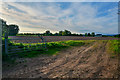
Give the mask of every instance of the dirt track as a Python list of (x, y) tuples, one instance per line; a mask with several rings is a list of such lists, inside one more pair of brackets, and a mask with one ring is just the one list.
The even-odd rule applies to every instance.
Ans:
[[(68, 78), (66, 77), (75, 78), (109, 78), (118, 77), (117, 75), (118, 59), (114, 58), (110, 58), (110, 55), (107, 53), (106, 48), (107, 42), (108, 41), (104, 42), (99, 41), (94, 43), (80, 47), (73, 47), (69, 49), (65, 50), (64, 50), (60, 52), (56, 55), (52, 56), (42, 55), (41, 56), (36, 58), (26, 59), (27, 62), (24, 62), (19, 64), (14, 67), (9, 67), (8, 70), (5, 66), (3, 69), (3, 77), (7, 77), (16, 78), (20, 77), (25, 78), (41, 78), (39, 77), (46, 78), (57, 78), (55, 77), (64, 78)], [(23, 59), (19, 60), (22, 61), (23, 61)]]

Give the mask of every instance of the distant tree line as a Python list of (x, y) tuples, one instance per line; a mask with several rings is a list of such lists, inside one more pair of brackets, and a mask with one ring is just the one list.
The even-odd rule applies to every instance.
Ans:
[[(96, 37), (94, 36), (98, 37), (96, 36), (107, 37), (111, 37), (107, 35), (97, 34), (94, 33), (96, 32), (86, 33), (82, 34), (72, 33), (71, 31), (67, 30), (60, 31), (55, 33), (51, 33), (50, 30), (46, 30), (48, 31), (45, 31), (45, 33), (20, 33), (16, 35), (19, 36), (32, 36), (30, 35), (34, 36), (32, 35), (36, 36), (40, 35), (43, 36), (81, 36), (92, 37)], [(112, 37), (120, 37), (120, 34), (115, 35), (111, 36)]]
[(120, 37), (120, 34), (116, 34), (118, 35), (114, 35), (114, 37)]
[(94, 38), (95, 34), (94, 32), (90, 33), (80, 34), (75, 33), (71, 33), (71, 31), (67, 30), (59, 31), (58, 33), (56, 32), (57, 33), (52, 33), (48, 30), (46, 31), (44, 32), (46, 33), (19, 33), (18, 36), (23, 35), (28, 35), (26, 36), (31, 35), (35, 35), (48, 36), (93, 36)]

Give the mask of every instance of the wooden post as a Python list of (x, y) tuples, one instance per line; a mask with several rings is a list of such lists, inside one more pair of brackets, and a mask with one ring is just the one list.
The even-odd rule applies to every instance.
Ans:
[(45, 48), (47, 48), (46, 45), (46, 41), (42, 36), (38, 35), (38, 36), (42, 41), (43, 44), (45, 44)]
[(44, 43), (46, 49), (46, 40), (42, 37), (41, 38), (43, 43)]
[(32, 50), (31, 45), (30, 43), (29, 46), (30, 52)]
[(6, 32), (5, 35), (5, 53), (8, 54), (8, 36)]
[(45, 44), (45, 48), (47, 48), (46, 45), (46, 40), (44, 39)]

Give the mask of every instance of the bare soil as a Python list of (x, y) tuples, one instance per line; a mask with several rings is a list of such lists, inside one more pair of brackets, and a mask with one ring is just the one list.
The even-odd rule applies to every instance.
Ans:
[(118, 76), (117, 67), (118, 69), (118, 59), (116, 58), (112, 58), (108, 52), (107, 54), (107, 42), (108, 41), (104, 42), (99, 41), (88, 45), (86, 45), (79, 47), (72, 47), (68, 49), (64, 50), (63, 50), (57, 54), (52, 56), (45, 55), (41, 55), (38, 57), (32, 58), (28, 58), (24, 59), (22, 58), (17, 60), (17, 62), (20, 63), (13, 66), (8, 65), (4, 64), (3, 67), (3, 78), (42, 78), (63, 78), (117, 78)]
[[(42, 36), (45, 41), (48, 42), (62, 41), (69, 40), (117, 40), (120, 38), (110, 37), (88, 37), (74, 36)], [(37, 36), (9, 36), (9, 38), (10, 38), (12, 42), (17, 43), (42, 43), (42, 40)]]

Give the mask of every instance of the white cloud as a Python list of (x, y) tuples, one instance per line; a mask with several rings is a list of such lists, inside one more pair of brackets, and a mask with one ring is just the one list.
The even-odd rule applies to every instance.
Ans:
[[(31, 3), (33, 4), (25, 3), (3, 3), (2, 9), (0, 13), (2, 13), (2, 18), (3, 18), (9, 23), (14, 23), (19, 25), (20, 27), (20, 32), (45, 32), (45, 30), (49, 30), (53, 32), (66, 29), (71, 31), (74, 32), (80, 33), (87, 32), (96, 31), (94, 32), (109, 33), (117, 33), (117, 20), (115, 20), (117, 16), (115, 16), (115, 11), (118, 9), (113, 9), (115, 8), (108, 10), (108, 14), (109, 13), (107, 16), (97, 17), (95, 16), (99, 13), (96, 7), (95, 9), (92, 5), (88, 4), (78, 3), (73, 3), (65, 9), (60, 8), (61, 4), (51, 3), (46, 3), (46, 5), (41, 3)], [(110, 29), (114, 27), (116, 28), (112, 29)], [(109, 30), (104, 30), (107, 29)], [(111, 24), (110, 22), (111, 20)]]

